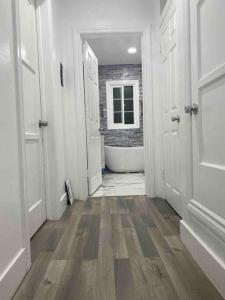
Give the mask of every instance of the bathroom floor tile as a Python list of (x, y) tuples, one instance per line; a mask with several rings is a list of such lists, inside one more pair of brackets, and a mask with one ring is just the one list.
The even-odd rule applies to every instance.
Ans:
[(91, 196), (93, 197), (114, 196), (119, 196), (140, 195), (145, 195), (145, 178), (143, 173), (107, 173), (107, 174), (103, 176), (103, 183), (101, 187)]

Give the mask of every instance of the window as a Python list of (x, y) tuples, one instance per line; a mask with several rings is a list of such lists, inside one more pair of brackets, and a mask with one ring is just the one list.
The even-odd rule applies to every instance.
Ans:
[(108, 129), (127, 129), (138, 128), (140, 127), (139, 114), (139, 82), (135, 80), (129, 80), (125, 81), (106, 81), (107, 105), (107, 125)]

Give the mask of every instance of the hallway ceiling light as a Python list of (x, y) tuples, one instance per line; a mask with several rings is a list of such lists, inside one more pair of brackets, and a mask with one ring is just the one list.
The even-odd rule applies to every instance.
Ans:
[(137, 52), (137, 49), (135, 47), (131, 47), (128, 49), (128, 53), (133, 54)]

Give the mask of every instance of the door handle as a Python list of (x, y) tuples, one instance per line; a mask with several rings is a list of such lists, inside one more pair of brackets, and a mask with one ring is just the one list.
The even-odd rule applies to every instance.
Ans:
[(192, 115), (192, 114), (197, 115), (198, 113), (198, 104), (194, 103), (193, 104), (192, 106), (190, 105), (185, 106), (185, 113)]
[(184, 111), (185, 109), (185, 113), (192, 115), (192, 109), (191, 105), (186, 105)]
[(180, 120), (180, 116), (178, 115), (176, 116), (172, 116), (172, 120), (171, 118), (172, 122), (173, 122), (177, 121), (179, 124)]
[(196, 115), (198, 114), (198, 104), (194, 103), (193, 104), (191, 109), (193, 114)]
[(46, 121), (39, 120), (39, 128), (43, 127), (47, 127), (48, 126), (48, 122)]

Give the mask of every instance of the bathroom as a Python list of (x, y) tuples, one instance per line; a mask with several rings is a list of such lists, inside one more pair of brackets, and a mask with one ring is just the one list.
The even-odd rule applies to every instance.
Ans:
[(102, 185), (90, 196), (94, 197), (109, 196), (138, 195), (145, 195), (144, 156), (143, 127), (143, 110), (142, 87), (142, 63), (141, 36), (137, 33), (126, 34), (100, 35), (96, 35), (93, 37), (83, 37), (97, 57), (98, 63), (99, 109), (101, 144), (101, 153)]

